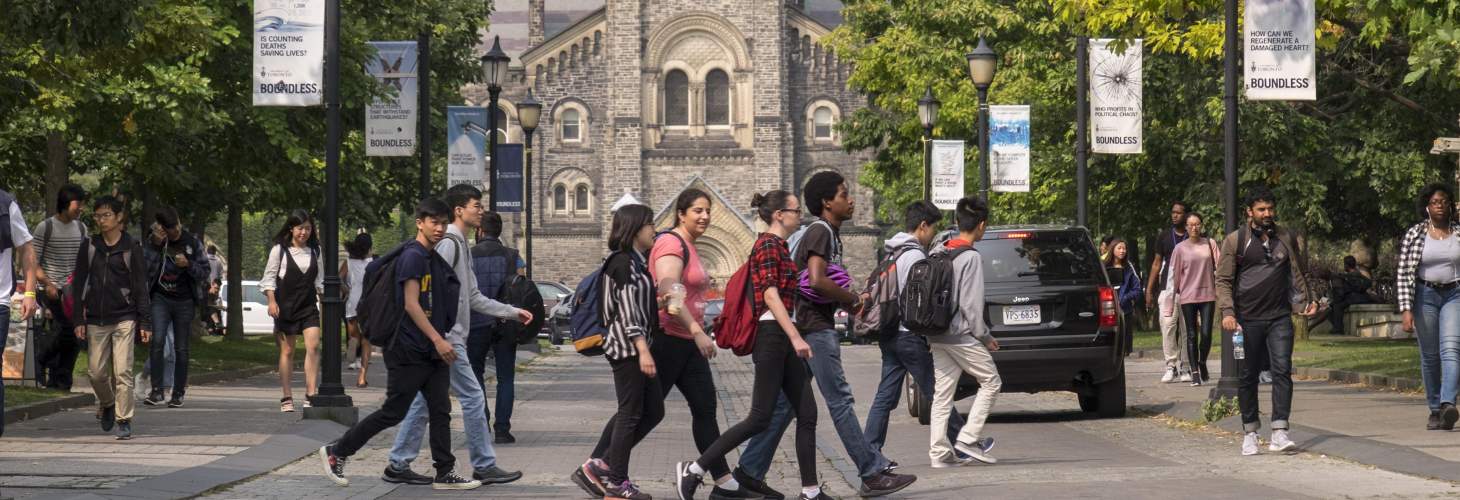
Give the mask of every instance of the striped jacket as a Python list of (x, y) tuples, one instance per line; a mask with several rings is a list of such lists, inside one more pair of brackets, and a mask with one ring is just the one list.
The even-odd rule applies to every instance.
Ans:
[(608, 331), (604, 344), (605, 356), (612, 361), (624, 360), (639, 355), (633, 341), (637, 337), (644, 337), (647, 343), (650, 339), (650, 333), (658, 329), (658, 314), (657, 291), (646, 263), (646, 257), (638, 252), (616, 252), (606, 260), (602, 277), (601, 309)]
[[(1417, 270), (1423, 255), (1423, 251), (1428, 231), (1431, 227), (1431, 222), (1427, 219), (1416, 224), (1407, 231), (1401, 241), (1397, 270), (1397, 279), (1396, 288), (1400, 312), (1412, 310), (1417, 283)], [(1452, 221), (1450, 227), (1451, 233), (1460, 233), (1460, 221)]]

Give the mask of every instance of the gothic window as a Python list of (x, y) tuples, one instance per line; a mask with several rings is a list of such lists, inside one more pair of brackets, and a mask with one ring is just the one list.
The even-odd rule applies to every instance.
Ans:
[(568, 109), (563, 112), (561, 124), (561, 137), (563, 141), (576, 142), (580, 141), (581, 116), (578, 110), (574, 109)]
[(723, 70), (715, 69), (707, 74), (705, 84), (705, 125), (730, 125), (730, 87), (728, 75)]
[(589, 187), (585, 184), (579, 184), (575, 190), (575, 211), (587, 211), (589, 208)]
[(566, 189), (562, 184), (558, 184), (553, 189), (553, 209), (556, 211), (562, 211), (566, 210), (567, 203), (566, 196)]
[(824, 106), (816, 108), (813, 114), (814, 130), (814, 138), (818, 140), (828, 140), (832, 138), (833, 114), (830, 108)]
[(664, 83), (665, 94), (664, 101), (665, 110), (664, 123), (668, 126), (686, 126), (689, 122), (689, 83), (687, 75), (681, 70), (672, 70), (665, 76)]
[(497, 134), (497, 144), (504, 144), (508, 143), (508, 134), (509, 124), (506, 113), (499, 107), (498, 107), (495, 114)]

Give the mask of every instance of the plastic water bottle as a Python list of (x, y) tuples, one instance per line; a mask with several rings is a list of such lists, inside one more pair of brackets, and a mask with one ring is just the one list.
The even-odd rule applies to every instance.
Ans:
[(1233, 353), (1233, 359), (1240, 360), (1245, 359), (1245, 351), (1243, 330), (1239, 325), (1232, 335)]
[(669, 294), (669, 303), (666, 311), (672, 316), (678, 316), (683, 308), (687, 293), (687, 289), (681, 283), (676, 283), (671, 286)]

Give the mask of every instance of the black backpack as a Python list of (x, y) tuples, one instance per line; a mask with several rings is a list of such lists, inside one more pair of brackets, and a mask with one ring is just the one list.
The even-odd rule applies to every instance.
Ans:
[(356, 320), (364, 335), (372, 345), (388, 349), (392, 347), (401, 324), (405, 317), (405, 313), (399, 288), (395, 280), (397, 260), (407, 245), (414, 244), (413, 240), (402, 244), (384, 256), (373, 260), (366, 268), (361, 297), (358, 304)]
[[(10, 214), (9, 207), (15, 200), (11, 194), (3, 190), (0, 190), (0, 253), (13, 247), (13, 240), (11, 232), (11, 225), (9, 220)], [(0, 291), (8, 294), (8, 291)], [(10, 263), (6, 263), (3, 265), (10, 265)]]
[(502, 341), (512, 336), (516, 344), (527, 344), (532, 342), (546, 320), (546, 315), (544, 301), (535, 283), (524, 276), (513, 274), (507, 284), (502, 287), (499, 301), (530, 312), (533, 316), (532, 322), (524, 325), (515, 321), (503, 321), (499, 323), (499, 331)]
[(902, 324), (911, 332), (923, 335), (942, 335), (947, 333), (958, 308), (954, 291), (954, 263), (959, 256), (973, 248), (961, 247), (944, 252), (934, 253), (912, 265), (909, 270), (906, 285), (901, 291), (899, 302)]

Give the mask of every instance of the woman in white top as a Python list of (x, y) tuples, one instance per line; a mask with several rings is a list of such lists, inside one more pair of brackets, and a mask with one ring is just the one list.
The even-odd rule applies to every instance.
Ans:
[(306, 351), (305, 364), (306, 399), (316, 394), (320, 361), (320, 315), (318, 300), (323, 288), (323, 280), (312, 218), (305, 210), (294, 210), (274, 239), (260, 287), (268, 299), (268, 312), (275, 320), (276, 341), (280, 349), (279, 368), (282, 391), (281, 412), (294, 412), (291, 383), (292, 373), (292, 358), (298, 336), (304, 335)]
[(341, 267), (340, 272), (341, 280), (345, 285), (347, 300), (345, 308), (346, 327), (349, 339), (347, 353), (351, 360), (350, 369), (358, 370), (357, 387), (362, 388), (368, 387), (367, 380), (368, 367), (372, 356), (372, 347), (368, 341), (362, 339), (360, 328), (356, 320), (358, 306), (363, 290), (366, 267), (373, 259), (370, 255), (373, 243), (371, 236), (362, 230), (353, 241), (344, 244), (348, 257)]

